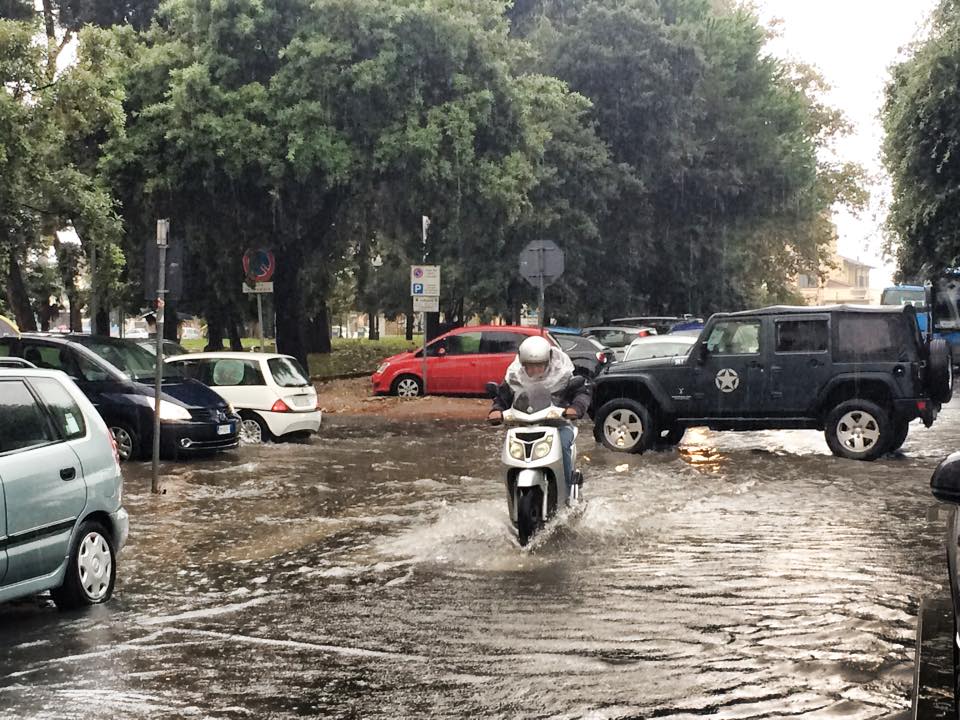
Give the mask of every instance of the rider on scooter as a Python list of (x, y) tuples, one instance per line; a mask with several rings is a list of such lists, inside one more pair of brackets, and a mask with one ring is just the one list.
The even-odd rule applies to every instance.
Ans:
[[(529, 392), (536, 388), (546, 388), (554, 398), (554, 404), (564, 408), (564, 417), (571, 421), (581, 418), (586, 412), (591, 400), (591, 391), (588, 384), (581, 385), (568, 397), (567, 387), (573, 377), (574, 365), (566, 354), (541, 336), (530, 336), (520, 344), (517, 355), (509, 367), (488, 415), (488, 422), (494, 425), (501, 424), (503, 417), (503, 411), (510, 408), (514, 397), (522, 392)], [(562, 444), (565, 478), (569, 487), (572, 480), (571, 448), (574, 441), (573, 427), (566, 425), (558, 429)]]

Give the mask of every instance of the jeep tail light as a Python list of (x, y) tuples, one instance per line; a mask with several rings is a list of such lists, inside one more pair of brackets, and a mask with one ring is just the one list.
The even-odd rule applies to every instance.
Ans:
[(918, 400), (916, 404), (918, 411), (922, 413), (926, 411), (927, 407), (927, 403), (926, 400)]
[(603, 363), (607, 362), (607, 357), (605, 353), (603, 352), (597, 352), (596, 355), (598, 362)]
[(282, 399), (278, 399), (271, 407), (271, 411), (279, 413), (287, 412), (291, 411), (289, 407)]

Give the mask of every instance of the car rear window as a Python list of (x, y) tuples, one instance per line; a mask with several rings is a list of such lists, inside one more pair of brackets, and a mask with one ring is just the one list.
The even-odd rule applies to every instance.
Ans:
[(797, 352), (825, 352), (829, 346), (829, 327), (826, 319), (805, 319), (801, 320), (776, 321), (776, 352), (780, 353)]
[(36, 378), (30, 381), (41, 397), (54, 418), (56, 427), (65, 439), (70, 440), (84, 437), (86, 433), (86, 426), (82, 412), (71, 395), (58, 380), (50, 378)]
[(910, 316), (898, 314), (842, 314), (836, 318), (837, 330), (837, 342), (834, 354), (835, 360), (842, 362), (858, 362), (900, 360), (910, 359), (915, 345), (914, 323), (903, 321)]
[(275, 382), (282, 387), (296, 387), (309, 386), (310, 384), (303, 369), (295, 359), (291, 358), (282, 357), (280, 358), (272, 358), (267, 361), (268, 366)]
[(44, 411), (22, 381), (0, 381), (0, 453), (14, 451), (48, 443), (54, 439)]

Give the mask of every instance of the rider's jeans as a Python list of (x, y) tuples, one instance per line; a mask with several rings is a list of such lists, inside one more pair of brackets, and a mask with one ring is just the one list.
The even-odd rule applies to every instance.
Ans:
[(572, 464), (572, 446), (575, 439), (574, 430), (571, 425), (565, 425), (558, 428), (559, 435), (561, 443), (566, 484), (569, 489), (571, 485), (573, 469)]

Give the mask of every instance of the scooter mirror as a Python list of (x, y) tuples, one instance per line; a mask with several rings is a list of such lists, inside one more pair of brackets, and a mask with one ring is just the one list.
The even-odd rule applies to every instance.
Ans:
[(572, 392), (581, 388), (586, 384), (586, 378), (581, 375), (576, 375), (568, 382), (567, 386), (567, 390)]
[(485, 384), (485, 390), (487, 395), (490, 399), (494, 399), (498, 398), (499, 386), (496, 382), (489, 382)]

